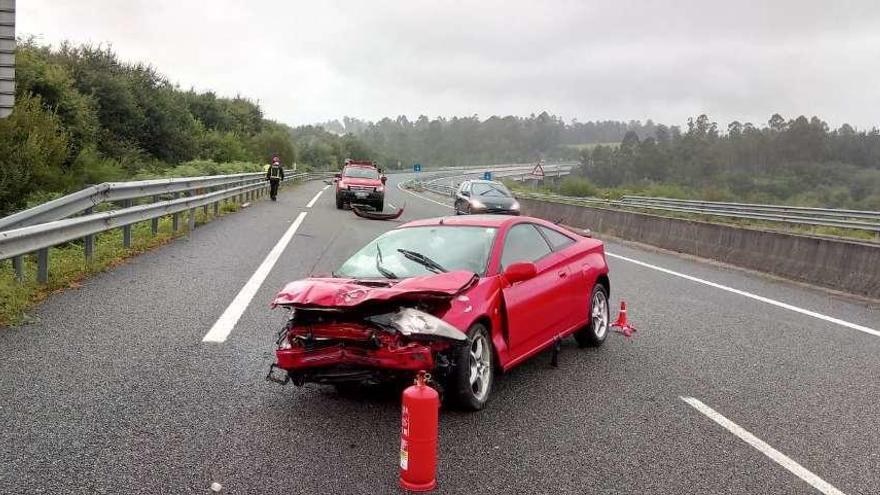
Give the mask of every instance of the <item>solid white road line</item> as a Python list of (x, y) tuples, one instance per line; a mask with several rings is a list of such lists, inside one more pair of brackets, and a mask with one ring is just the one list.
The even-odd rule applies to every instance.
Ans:
[(777, 450), (695, 398), (689, 397), (679, 397), (684, 401), (703, 414), (786, 469), (824, 494), (829, 495), (845, 495), (841, 491)]
[(237, 295), (232, 302), (204, 337), (202, 342), (224, 342), (248, 306), (258, 290), (285, 249), (290, 242), (306, 216), (306, 212), (301, 212)]
[(755, 294), (692, 276), (616, 254), (606, 252), (607, 256), (619, 259), (689, 280), (698, 283), (736, 294), (768, 304), (852, 329), (872, 335), (880, 337), (880, 331), (867, 327), (819, 313), (795, 306), (779, 301)]
[(327, 185), (318, 192), (316, 194), (307, 204), (306, 206), (307, 208), (311, 208), (319, 198), (324, 191), (330, 186), (328, 185)]

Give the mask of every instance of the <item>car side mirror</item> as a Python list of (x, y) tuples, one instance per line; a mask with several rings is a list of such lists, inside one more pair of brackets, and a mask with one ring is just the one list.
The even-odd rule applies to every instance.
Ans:
[(470, 196), (470, 195), (469, 191), (465, 190), (461, 191), (461, 193), (463, 196)]
[(537, 270), (535, 264), (531, 262), (516, 262), (508, 266), (504, 271), (503, 275), (506, 280), (510, 284), (527, 280), (534, 278), (537, 274)]
[(342, 178), (342, 174), (340, 173), (335, 173), (334, 176), (336, 180), (337, 178), (337, 180)]
[(387, 182), (387, 178), (386, 176), (382, 176), (380, 179), (383, 185), (384, 184)]

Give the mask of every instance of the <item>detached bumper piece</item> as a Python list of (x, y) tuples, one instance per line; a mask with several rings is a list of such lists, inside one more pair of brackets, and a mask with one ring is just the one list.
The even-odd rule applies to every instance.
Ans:
[(285, 385), (290, 379), (289, 374), (284, 370), (280, 368), (277, 364), (274, 363), (270, 365), (269, 371), (266, 377), (266, 381), (269, 381), (277, 383), (281, 385)]
[(352, 205), (352, 210), (358, 217), (370, 219), (381, 220), (388, 220), (395, 219), (400, 217), (404, 211), (404, 207), (399, 208), (397, 212), (391, 213), (386, 213), (371, 211), (364, 210), (359, 207), (355, 205)]

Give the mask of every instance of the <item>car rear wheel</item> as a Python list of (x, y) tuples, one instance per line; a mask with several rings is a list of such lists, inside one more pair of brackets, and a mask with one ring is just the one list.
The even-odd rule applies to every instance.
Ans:
[(343, 209), (343, 204), (344, 206), (343, 197), (342, 199), (341, 195), (337, 194), (336, 197), (336, 208), (339, 209)]
[(384, 209), (384, 200), (380, 200), (374, 203), (374, 207), (377, 212), (382, 212)]
[(494, 378), (494, 357), (489, 332), (485, 325), (479, 323), (472, 326), (468, 332), (468, 339), (466, 345), (459, 346), (455, 351), (455, 369), (449, 385), (450, 397), (459, 408), (469, 410), (481, 410), (489, 399)]
[(583, 328), (575, 333), (574, 336), (580, 347), (596, 347), (601, 345), (606, 339), (610, 329), (609, 325), (610, 311), (607, 291), (603, 285), (596, 283), (592, 289), (590, 301), (590, 315), (589, 323)]

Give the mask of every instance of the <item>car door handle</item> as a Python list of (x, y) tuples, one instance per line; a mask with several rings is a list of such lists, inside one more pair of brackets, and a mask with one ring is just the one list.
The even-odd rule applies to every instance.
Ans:
[(560, 278), (564, 278), (567, 277), (568, 273), (565, 271), (561, 271), (557, 273)]

